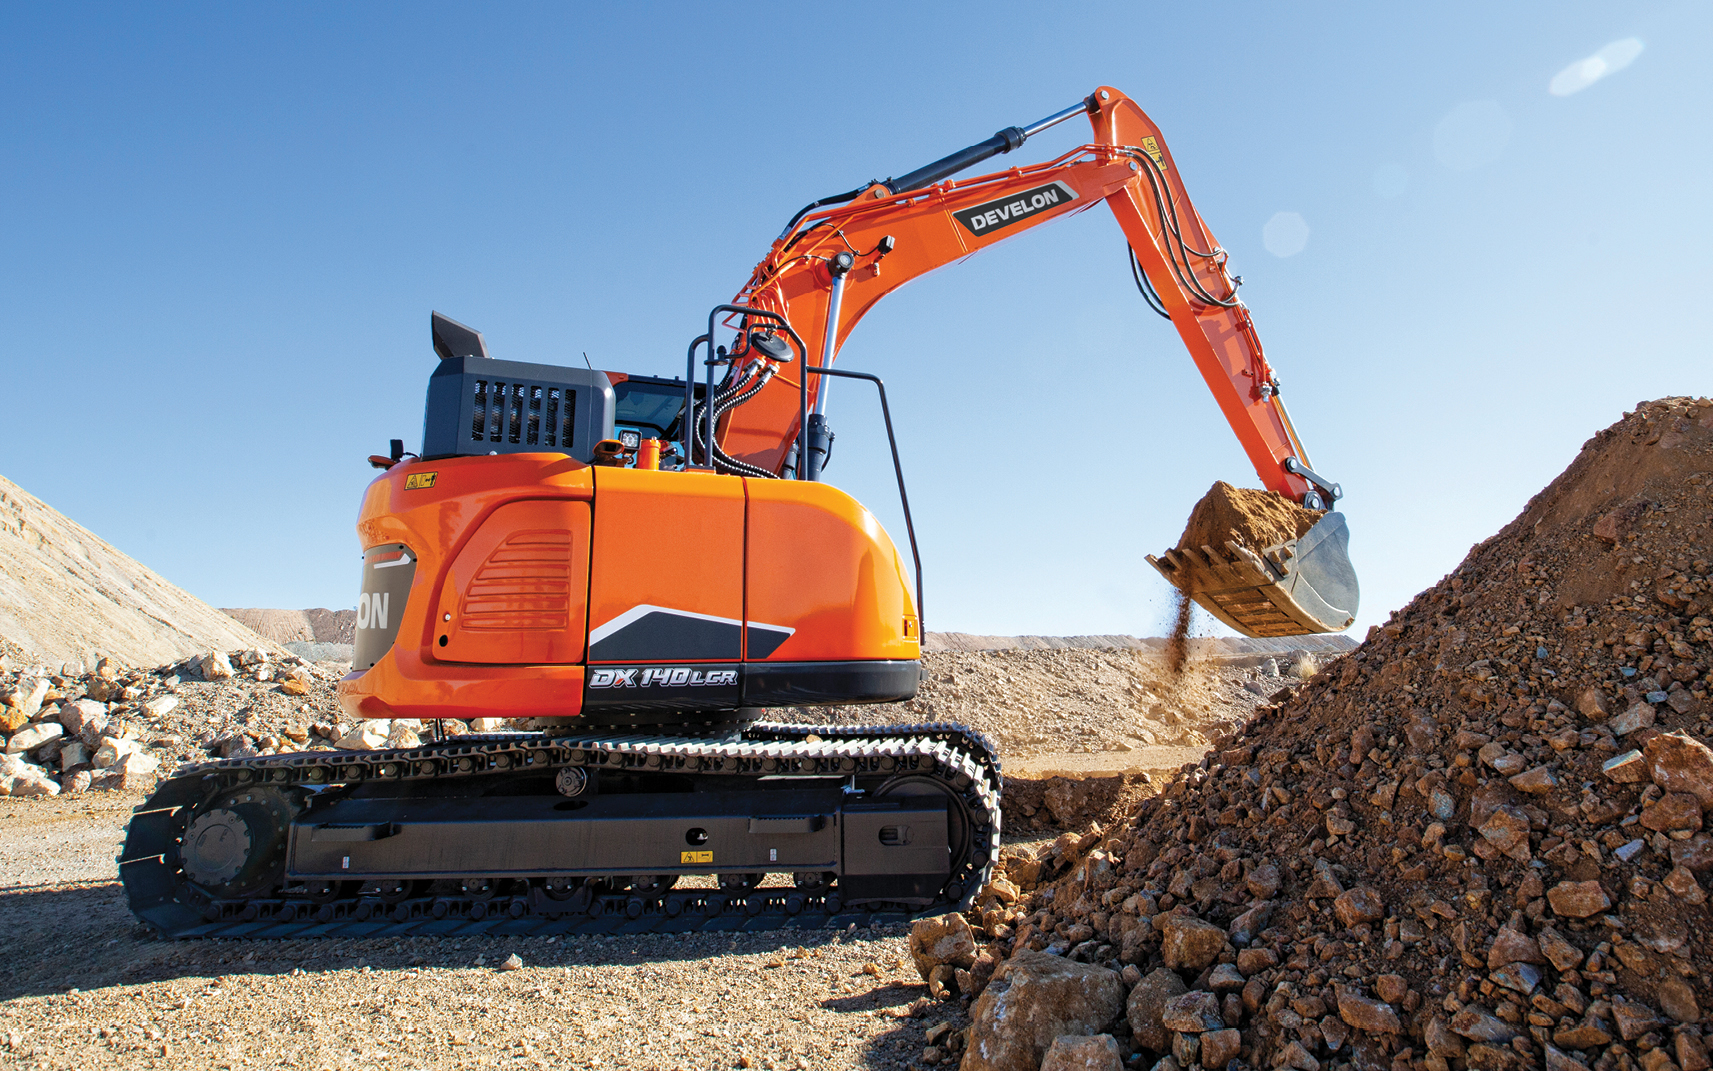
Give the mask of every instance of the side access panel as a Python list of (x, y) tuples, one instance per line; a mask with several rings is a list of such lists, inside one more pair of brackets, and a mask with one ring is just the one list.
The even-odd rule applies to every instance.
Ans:
[(892, 542), (874, 515), (841, 490), (823, 483), (791, 480), (749, 480), (746, 584), (750, 640), (749, 660), (787, 663), (914, 660), (920, 657), (919, 625), (901, 560)]
[(497, 664), (568, 664), (582, 661), (585, 644), (591, 513), (588, 502), (565, 500), (530, 500), (503, 504), (487, 518), (454, 558), (443, 582), (433, 622), (431, 652), (438, 661)]
[(737, 662), (742, 659), (744, 480), (733, 476), (597, 467), (589, 612), (589, 663)]

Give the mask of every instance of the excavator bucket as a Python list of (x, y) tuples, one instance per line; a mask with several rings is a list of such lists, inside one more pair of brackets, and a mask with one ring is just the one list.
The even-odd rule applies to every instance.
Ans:
[(1225, 624), (1248, 637), (1280, 637), (1342, 631), (1353, 623), (1359, 600), (1359, 586), (1348, 553), (1348, 530), (1344, 515), (1330, 511), (1299, 538), (1255, 550), (1230, 540), (1221, 547), (1177, 548), (1147, 559), (1165, 578)]

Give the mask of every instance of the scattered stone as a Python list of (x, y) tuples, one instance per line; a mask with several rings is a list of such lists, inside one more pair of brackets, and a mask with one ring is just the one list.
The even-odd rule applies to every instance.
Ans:
[(516, 953), (512, 953), (503, 961), (499, 965), (497, 969), (501, 971), (513, 971), (521, 969), (524, 965), (520, 956)]
[(92, 720), (98, 718), (105, 724), (108, 709), (107, 704), (85, 698), (72, 701), (61, 705), (58, 717), (60, 722), (69, 735), (80, 735), (87, 724)]
[(46, 744), (61, 737), (64, 732), (63, 726), (56, 722), (46, 722), (33, 725), (18, 732), (9, 739), (5, 748), (6, 754), (20, 754), (34, 751)]
[(343, 750), (378, 750), (386, 747), (391, 724), (385, 720), (361, 722), (340, 737), (335, 743), (336, 747)]
[(909, 951), (919, 973), (926, 983), (936, 967), (948, 964), (952, 967), (968, 969), (973, 965), (977, 949), (976, 941), (970, 925), (963, 915), (955, 912), (914, 921), (908, 940)]
[(1477, 1004), (1468, 1004), (1455, 1013), (1450, 1023), (1451, 1031), (1471, 1041), (1494, 1043), (1509, 1043), (1517, 1034), (1516, 1030)]
[(1585, 918), (1605, 910), (1611, 906), (1611, 900), (1598, 881), (1562, 881), (1547, 891), (1547, 900), (1556, 914), (1572, 918)]
[(1640, 824), (1648, 829), (1660, 832), (1669, 832), (1677, 830), (1699, 830), (1702, 825), (1702, 808), (1696, 797), (1688, 792), (1668, 792), (1654, 806), (1645, 808), (1640, 817)]
[(1271, 900), (1277, 893), (1281, 884), (1281, 876), (1277, 867), (1271, 863), (1262, 863), (1254, 868), (1247, 877), (1245, 883), (1249, 893), (1258, 900)]
[(1354, 1028), (1370, 1034), (1396, 1034), (1402, 1032), (1402, 1026), (1394, 1010), (1387, 1004), (1369, 997), (1352, 988), (1340, 984), (1335, 987), (1338, 1013), (1343, 1022)]
[(1546, 964), (1548, 960), (1535, 939), (1510, 927), (1500, 929), (1487, 955), (1487, 965), (1490, 970), (1512, 963)]
[(1691, 1024), (1698, 1022), (1702, 1017), (1694, 989), (1680, 978), (1669, 978), (1659, 983), (1656, 989), (1656, 997), (1663, 1012), (1672, 1019), (1680, 1023)]
[(1146, 975), (1129, 993), (1126, 1011), (1133, 1035), (1139, 1045), (1157, 1052), (1165, 1052), (1171, 1043), (1170, 1032), (1163, 1023), (1164, 1005), (1171, 999), (1186, 993), (1188, 988), (1176, 972), (1165, 968), (1159, 968)]
[(1366, 922), (1374, 922), (1384, 918), (1385, 906), (1378, 892), (1369, 887), (1356, 887), (1342, 893), (1335, 899), (1334, 910), (1339, 922), (1347, 928)]
[(1610, 719), (1607, 724), (1613, 735), (1622, 737), (1655, 724), (1656, 712), (1652, 705), (1638, 700), (1622, 713)]
[(1652, 781), (1667, 793), (1686, 793), (1695, 797), (1703, 810), (1713, 809), (1713, 750), (1684, 732), (1661, 733), (1647, 741), (1644, 751)]
[(1659, 1023), (1658, 1018), (1652, 1009), (1643, 1004), (1618, 998), (1612, 1002), (1613, 1021), (1624, 1041), (1632, 1041), (1653, 1030)]
[(234, 671), (225, 652), (213, 651), (202, 657), (198, 665), (198, 670), (203, 679), (207, 681), (215, 681), (228, 679), (234, 675)]
[(1699, 904), (1705, 901), (1705, 894), (1692, 872), (1686, 867), (1676, 865), (1661, 882), (1671, 893), (1690, 904)]
[(1156, 918), (1156, 922), (1163, 935), (1162, 958), (1167, 967), (1176, 969), (1201, 970), (1213, 962), (1224, 948), (1227, 938), (1225, 930), (1192, 916), (1174, 915), (1163, 915)]
[(1555, 930), (1548, 928), (1540, 931), (1536, 940), (1541, 951), (1549, 962), (1558, 970), (1562, 972), (1574, 969), (1583, 962), (1583, 952)]
[(176, 695), (164, 694), (151, 698), (143, 703), (142, 708), (145, 714), (153, 719), (163, 717), (178, 707), (180, 700)]
[(1040, 1071), (1121, 1071), (1123, 1066), (1122, 1053), (1116, 1041), (1111, 1035), (1100, 1034), (1090, 1036), (1064, 1035), (1054, 1039), (1040, 1064)]
[(143, 749), (143, 745), (136, 740), (110, 737), (103, 737), (93, 759), (94, 766), (103, 769), (113, 766), (123, 757), (137, 752)]
[(1197, 1033), (1225, 1028), (1219, 1000), (1213, 993), (1195, 990), (1167, 999), (1163, 1005), (1161, 1019), (1163, 1026), (1169, 1030), (1186, 1033)]
[(1509, 778), (1509, 783), (1519, 791), (1534, 795), (1542, 795), (1550, 793), (1558, 787), (1559, 783), (1551, 768), (1541, 764)]

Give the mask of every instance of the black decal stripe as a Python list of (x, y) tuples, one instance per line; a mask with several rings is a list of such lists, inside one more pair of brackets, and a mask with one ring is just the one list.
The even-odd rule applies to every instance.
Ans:
[(753, 623), (746, 625), (747, 659), (756, 660), (769, 658), (792, 634), (794, 630)]
[(664, 610), (654, 610), (590, 645), (589, 658), (593, 662), (700, 660), (734, 660), (740, 657), (741, 627), (740, 623), (679, 614)]

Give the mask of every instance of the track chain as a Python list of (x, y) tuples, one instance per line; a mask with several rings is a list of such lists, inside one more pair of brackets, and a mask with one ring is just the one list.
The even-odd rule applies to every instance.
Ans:
[[(165, 936), (175, 938), (384, 937), (414, 935), (625, 933), (749, 930), (893, 922), (965, 908), (991, 876), (1000, 845), (1000, 765), (996, 750), (982, 733), (950, 722), (900, 726), (844, 726), (755, 723), (728, 738), (634, 734), (607, 736), (538, 732), (467, 735), (407, 749), (303, 753), (205, 762), (183, 766), (136, 809), (118, 865), (133, 913)], [(677, 889), (658, 894), (601, 890), (591, 881), (565, 899), (551, 897), (537, 880), (510, 897), (415, 896), (396, 902), (349, 892), (315, 899), (288, 884), (249, 899), (217, 899), (190, 881), (178, 864), (178, 844), (199, 809), (247, 788), (318, 792), (369, 781), (422, 782), (487, 777), (511, 771), (549, 774), (566, 767), (634, 772), (749, 777), (917, 775), (934, 777), (961, 802), (969, 816), (970, 844), (934, 903), (925, 906), (871, 901), (858, 907), (842, 904), (837, 888)]]

